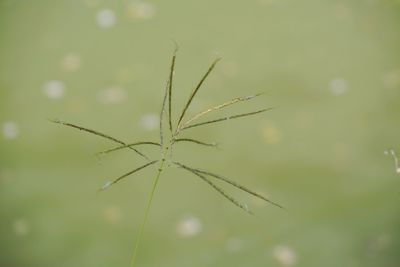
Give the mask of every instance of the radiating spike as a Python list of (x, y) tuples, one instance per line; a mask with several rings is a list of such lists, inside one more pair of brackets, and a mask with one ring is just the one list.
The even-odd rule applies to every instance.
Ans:
[(194, 124), (181, 128), (181, 130), (189, 129), (190, 128), (197, 127), (203, 125), (215, 123), (232, 119), (240, 118), (242, 117), (249, 116), (257, 114), (268, 111), (274, 109), (272, 108), (266, 108), (268, 109), (264, 109), (252, 112), (234, 115), (221, 118), (208, 121)]
[(208, 143), (200, 141), (195, 139), (187, 138), (177, 138), (179, 139), (175, 139), (174, 138), (173, 143), (184, 142), (190, 142), (205, 146), (216, 147), (218, 146), (218, 144), (214, 142), (212, 143)]
[(214, 68), (217, 63), (222, 59), (218, 58), (214, 60), (214, 61), (209, 68), (196, 87), (191, 94), (182, 112), (178, 121), (178, 127), (177, 127), (178, 129), (180, 125), (184, 116), (194, 97), (197, 93), (203, 83), (207, 77), (211, 72)]
[(188, 125), (192, 122), (209, 113), (213, 111), (219, 110), (234, 104), (241, 102), (250, 100), (263, 94), (261, 93), (257, 94), (248, 96), (241, 97), (237, 97), (221, 104), (207, 109), (197, 114), (190, 119), (186, 121), (186, 122), (182, 124), (182, 128)]
[(120, 146), (107, 150), (96, 153), (98, 155), (102, 155), (107, 154), (111, 152), (112, 152), (126, 148), (132, 148), (133, 146), (144, 145), (148, 145), (161, 146), (160, 144), (156, 142), (146, 141), (139, 141), (141, 142), (137, 142), (124, 145)]
[[(83, 131), (99, 136), (105, 138), (114, 142), (122, 145), (126, 145), (126, 143), (122, 141), (111, 136), (105, 134), (98, 131), (87, 128), (70, 123), (66, 122), (57, 119), (55, 120), (49, 120), (55, 123), (63, 125), (77, 129)], [(145, 158), (148, 159), (148, 157), (141, 152), (134, 148), (129, 148), (135, 151), (136, 153)]]
[(172, 162), (175, 164), (181, 168), (182, 168), (195, 175), (200, 178), (207, 183), (216, 190), (222, 195), (235, 205), (248, 213), (252, 215), (254, 215), (247, 205), (241, 203), (234, 198), (228, 194), (221, 188), (212, 182), (203, 175), (195, 170), (182, 164), (178, 162)]
[(102, 191), (107, 189), (111, 186), (115, 184), (124, 178), (145, 168), (158, 162), (158, 160), (156, 160), (145, 164), (125, 174), (110, 182), (108, 182), (104, 185), (103, 186), (100, 190)]

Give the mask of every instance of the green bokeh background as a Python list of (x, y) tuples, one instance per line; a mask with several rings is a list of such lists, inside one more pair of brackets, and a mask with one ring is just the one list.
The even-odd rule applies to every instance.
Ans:
[[(0, 5), (0, 123), (3, 128), (0, 143), (0, 267), (128, 266), (156, 168), (149, 168), (100, 194), (95, 191), (107, 181), (143, 164), (143, 160), (129, 151), (116, 153), (99, 160), (91, 155), (114, 145), (106, 140), (51, 123), (47, 119), (59, 118), (105, 132), (127, 141), (158, 140), (158, 131), (144, 128), (141, 122), (159, 112), (174, 40), (179, 44), (175, 81), (173, 112), (177, 116), (190, 92), (216, 55), (223, 58), (198, 95), (190, 114), (233, 97), (265, 91), (265, 96), (219, 113), (228, 114), (276, 106), (274, 111), (252, 117), (188, 131), (186, 136), (221, 143), (220, 150), (181, 144), (174, 151), (174, 157), (190, 165), (223, 174), (266, 195), (288, 208), (287, 212), (265, 204), (239, 191), (226, 187), (238, 200), (248, 203), (257, 216), (249, 216), (227, 201), (206, 184), (182, 170), (170, 167), (161, 177), (139, 253), (138, 266), (182, 267), (187, 266), (273, 266), (336, 267), (379, 266), (394, 267), (400, 265), (400, 176), (395, 173), (393, 159), (384, 153), (389, 147), (400, 153), (400, 30), (400, 2), (393, 0), (337, 1), (252, 0), (248, 1), (160, 1), (142, 2), (97, 0), (31, 1), (1, 0)], [(196, 235), (187, 238), (179, 233), (179, 226), (189, 218), (197, 218), (202, 227)], [(48, 97), (42, 87), (53, 79), (65, 84), (65, 94), (59, 99)], [(101, 28), (96, 21), (97, 13), (104, 9), (113, 10), (116, 19), (111, 28)], [(122, 96), (117, 103), (107, 103), (107, 88), (121, 88)], [(65, 66), (65, 57), (72, 54), (80, 60), (72, 70)], [(17, 127), (15, 138), (8, 138), (6, 125), (11, 123)], [(159, 151), (146, 147), (145, 152), (157, 158)]]

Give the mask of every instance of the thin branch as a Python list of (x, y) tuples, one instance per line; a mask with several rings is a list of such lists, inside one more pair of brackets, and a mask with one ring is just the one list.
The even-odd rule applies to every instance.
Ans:
[(187, 138), (177, 138), (179, 139), (175, 139), (174, 138), (173, 143), (182, 142), (190, 142), (205, 146), (216, 147), (218, 147), (218, 144), (214, 142), (212, 143), (208, 143), (200, 141), (195, 139)]
[(233, 181), (225, 177), (212, 173), (208, 171), (192, 168), (194, 171), (216, 178), (232, 185), (250, 194), (267, 202), (282, 209), (286, 210), (284, 207), (277, 203), (272, 201), (261, 195)]
[(107, 189), (114, 184), (118, 182), (124, 178), (147, 167), (156, 163), (159, 160), (155, 160), (145, 164), (127, 173), (119, 177), (113, 181), (110, 181), (105, 184), (100, 190), (101, 191), (103, 191)]
[[(126, 143), (120, 140), (105, 134), (88, 128), (83, 127), (70, 123), (59, 120), (49, 120), (52, 122), (70, 127), (83, 131), (99, 136), (112, 141), (119, 144), (124, 145), (126, 145)], [(149, 158), (145, 155), (136, 149), (130, 147), (130, 149), (131, 149), (141, 156), (148, 160)]]
[(193, 99), (196, 94), (207, 77), (214, 68), (218, 61), (220, 61), (220, 58), (216, 58), (209, 68), (196, 87), (191, 94), (182, 112), (178, 121), (178, 129), (185, 114)]
[(107, 150), (100, 152), (96, 153), (96, 155), (108, 154), (108, 153), (112, 152), (126, 148), (132, 148), (133, 146), (144, 145), (152, 145), (161, 147), (159, 146), (162, 146), (158, 143), (156, 142), (145, 141), (141, 142), (137, 142), (120, 146)]
[(192, 122), (209, 113), (216, 110), (219, 110), (226, 107), (234, 104), (252, 99), (261, 95), (262, 95), (262, 93), (258, 93), (260, 94), (250, 95), (251, 96), (238, 97), (219, 105), (212, 107), (197, 114), (190, 119), (183, 123), (182, 127), (184, 127), (188, 125)]
[(202, 174), (199, 172), (178, 162), (172, 162), (176, 165), (186, 170), (200, 178), (207, 183), (216, 190), (222, 195), (235, 205), (248, 213), (252, 215), (254, 215), (251, 210), (250, 210), (246, 204), (243, 204), (238, 201), (231, 196), (226, 193), (223, 189), (216, 185), (207, 178)]
[(268, 109), (264, 109), (248, 113), (239, 114), (221, 118), (204, 122), (194, 124), (181, 128), (181, 130), (183, 130), (208, 124), (215, 123), (232, 119), (234, 119), (249, 116), (257, 114), (268, 111), (274, 109), (272, 108), (266, 108)]

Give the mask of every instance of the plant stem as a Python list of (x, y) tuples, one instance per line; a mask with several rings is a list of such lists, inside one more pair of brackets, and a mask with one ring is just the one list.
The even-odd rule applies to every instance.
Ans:
[(134, 267), (137, 255), (138, 250), (140, 243), (148, 217), (151, 205), (157, 185), (165, 162), (165, 156), (168, 149), (167, 147), (167, 150), (163, 153), (163, 157), (161, 161), (161, 163), (158, 169), (156, 178), (155, 179), (148, 201), (145, 211), (144, 217), (139, 231), (139, 234), (136, 240), (131, 261), (131, 267)]

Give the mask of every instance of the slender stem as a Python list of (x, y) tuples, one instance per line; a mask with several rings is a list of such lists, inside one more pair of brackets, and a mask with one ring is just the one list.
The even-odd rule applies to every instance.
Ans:
[(148, 201), (145, 211), (144, 217), (142, 223), (140, 227), (139, 234), (136, 240), (131, 261), (131, 267), (134, 267), (135, 265), (137, 254), (140, 243), (148, 217), (150, 209), (154, 195), (160, 176), (165, 162), (165, 155), (167, 154), (168, 148), (168, 146), (163, 154), (163, 157), (161, 161), (161, 163), (158, 169), (157, 173)]

